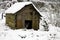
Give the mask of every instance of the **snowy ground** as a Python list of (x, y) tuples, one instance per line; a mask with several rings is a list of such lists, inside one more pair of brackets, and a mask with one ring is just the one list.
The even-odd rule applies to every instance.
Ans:
[(4, 19), (0, 19), (0, 40), (60, 40), (60, 28), (56, 27), (53, 27), (51, 24), (48, 32), (46, 31), (42, 31), (40, 30), (36, 31), (32, 29), (30, 30), (25, 29), (27, 30), (23, 29), (13, 30), (9, 28), (9, 27), (5, 25), (5, 17)]

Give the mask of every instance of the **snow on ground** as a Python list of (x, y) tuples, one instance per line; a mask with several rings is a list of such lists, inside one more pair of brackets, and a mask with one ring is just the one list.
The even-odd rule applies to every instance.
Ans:
[(0, 19), (0, 40), (60, 40), (60, 28), (52, 26), (50, 23), (49, 27), (49, 31), (48, 32), (46, 31), (42, 31), (39, 29), (38, 31), (31, 29), (32, 30), (22, 29), (14, 30), (10, 29), (7, 25), (6, 27), (5, 21), (5, 17), (4, 19)]

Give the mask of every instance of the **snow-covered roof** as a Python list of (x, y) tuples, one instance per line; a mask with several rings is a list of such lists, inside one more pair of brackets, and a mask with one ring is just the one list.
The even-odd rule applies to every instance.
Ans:
[(7, 13), (12, 13), (13, 14), (20, 10), (25, 6), (31, 4), (33, 5), (36, 10), (40, 13), (40, 12), (35, 6), (32, 2), (18, 2), (14, 4), (4, 12)]
[(5, 13), (15, 13), (21, 9), (26, 5), (31, 4), (31, 2), (19, 2), (17, 3), (16, 3), (6, 10)]

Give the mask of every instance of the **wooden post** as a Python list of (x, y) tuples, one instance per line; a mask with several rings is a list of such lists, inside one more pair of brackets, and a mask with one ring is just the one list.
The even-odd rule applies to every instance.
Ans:
[(3, 12), (2, 14), (2, 20), (3, 18)]

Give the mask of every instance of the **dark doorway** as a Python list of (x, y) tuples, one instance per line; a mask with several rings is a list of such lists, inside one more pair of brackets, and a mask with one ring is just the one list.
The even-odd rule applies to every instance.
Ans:
[(28, 29), (32, 29), (32, 20), (25, 20), (25, 27)]

